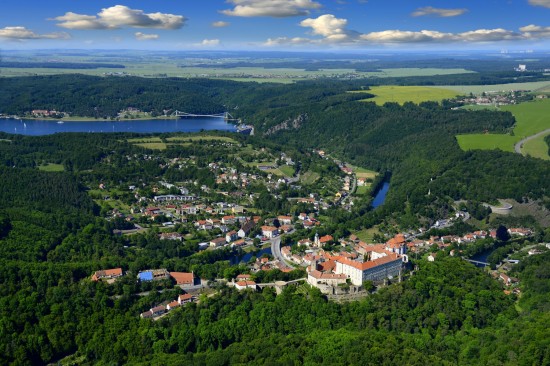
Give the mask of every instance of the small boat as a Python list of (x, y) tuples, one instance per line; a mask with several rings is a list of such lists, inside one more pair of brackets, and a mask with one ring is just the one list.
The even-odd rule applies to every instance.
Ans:
[(64, 122), (59, 120), (58, 122), (57, 120), (57, 124), (63, 124)]

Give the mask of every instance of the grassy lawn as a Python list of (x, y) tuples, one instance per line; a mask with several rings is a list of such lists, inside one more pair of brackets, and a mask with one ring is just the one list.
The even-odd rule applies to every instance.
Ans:
[(128, 139), (127, 142), (130, 143), (160, 143), (163, 141), (159, 138), (161, 137), (150, 137), (148, 138), (138, 138)]
[(376, 95), (374, 98), (366, 99), (363, 101), (372, 101), (379, 105), (382, 105), (387, 102), (396, 102), (400, 104), (407, 102), (420, 103), (426, 101), (440, 101), (444, 99), (453, 98), (459, 94), (455, 91), (451, 90), (439, 89), (431, 87), (417, 86), (379, 86), (370, 88), (372, 89), (364, 92)]
[(492, 110), (497, 111), (495, 110), (500, 110), (500, 108), (492, 105), (467, 105), (459, 108), (462, 109), (474, 111), (481, 110)]
[(286, 165), (283, 165), (279, 167), (279, 169), (284, 175), (288, 177), (292, 177), (295, 171), (294, 167)]
[(356, 195), (367, 195), (370, 191), (371, 188), (370, 185), (367, 185), (363, 186), (358, 186), (356, 190)]
[(546, 134), (529, 141), (523, 145), (522, 152), (526, 155), (547, 160), (550, 160), (550, 156), (548, 155), (549, 147), (546, 143), (545, 138), (549, 134)]
[[(481, 134), (457, 135), (457, 140), (460, 146), (463, 150), (482, 149), (498, 149), (513, 152), (515, 143), (528, 136), (533, 135), (550, 127), (550, 100), (546, 99), (523, 103), (516, 105), (502, 106), (500, 110), (512, 112), (517, 122), (514, 128), (514, 136), (503, 134)], [(548, 159), (548, 149), (543, 137), (529, 141), (524, 145), (523, 152), (541, 158)]]
[(353, 166), (350, 165), (350, 166), (355, 174), (356, 174), (357, 178), (369, 178), (373, 179), (376, 177), (378, 173), (376, 172), (365, 168)]
[(469, 134), (467, 135), (457, 135), (456, 137), (460, 147), (465, 151), (479, 149), (486, 150), (499, 149), (510, 152), (514, 152), (514, 145), (519, 139), (515, 136), (511, 136), (507, 134)]
[(54, 172), (60, 172), (64, 171), (64, 167), (62, 164), (58, 164), (48, 163), (49, 164), (45, 165), (38, 166), (38, 169), (43, 171)]
[(373, 241), (373, 236), (380, 233), (377, 227), (372, 227), (374, 228), (364, 229), (362, 230), (354, 233), (360, 240), (368, 243), (372, 243)]
[(231, 143), (237, 143), (237, 141), (229, 137), (223, 136), (198, 135), (198, 136), (194, 135), (196, 136), (179, 136), (167, 138), (166, 140), (170, 142), (187, 142), (192, 141), (190, 142), (203, 141), (219, 141)]
[(304, 184), (312, 184), (316, 182), (320, 177), (319, 173), (308, 171), (300, 176), (300, 181)]
[(450, 90), (453, 90), (463, 95), (471, 93), (476, 94), (480, 94), (483, 92), (499, 92), (515, 90), (523, 90), (542, 91), (549, 90), (550, 86), (550, 81), (541, 81), (537, 82), (516, 83), (508, 84), (484, 85), (459, 85), (439, 86), (433, 87), (438, 88)]
[(136, 146), (138, 146), (149, 149), (156, 150), (164, 150), (168, 147), (167, 146), (165, 143), (161, 142), (149, 142), (147, 143), (135, 143)]

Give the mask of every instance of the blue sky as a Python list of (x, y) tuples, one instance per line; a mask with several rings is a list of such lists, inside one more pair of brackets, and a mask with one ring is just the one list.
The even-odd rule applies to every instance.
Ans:
[(528, 48), (542, 50), (550, 50), (550, 0), (478, 0), (474, 1), (420, 0), (2, 0), (0, 7), (0, 49), (60, 48), (75, 49), (143, 49), (176, 50), (199, 49), (234, 50), (246, 49), (251, 50), (414, 49), (425, 49)]

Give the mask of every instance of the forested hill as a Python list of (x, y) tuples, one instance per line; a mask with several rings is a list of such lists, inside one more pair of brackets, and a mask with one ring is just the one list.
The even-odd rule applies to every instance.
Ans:
[(185, 79), (177, 78), (155, 79), (146, 79), (135, 77), (100, 77), (80, 75), (59, 75), (55, 76), (46, 76), (11, 78), (3, 78), (0, 93), (0, 113), (20, 115), (35, 109), (53, 110), (70, 113), (71, 115), (103, 118), (116, 117), (119, 111), (131, 107), (161, 115), (164, 110), (181, 110), (191, 113), (217, 113), (224, 112), (223, 95), (231, 94), (237, 89), (246, 88), (246, 84), (227, 81), (220, 81), (205, 79)]
[(299, 95), (289, 88), (285, 96), (284, 87), (277, 88), (277, 94), (267, 99), (255, 100), (240, 112), (257, 127), (256, 132), (271, 141), (281, 144), (288, 144), (305, 149), (323, 149), (355, 164), (383, 171), (391, 171), (392, 185), (381, 215), (395, 214), (403, 211), (407, 203), (412, 215), (398, 214), (404, 227), (417, 225), (419, 216), (436, 218), (438, 208), (444, 206), (446, 201), (464, 199), (479, 201), (494, 201), (499, 198), (514, 198), (519, 201), (530, 199), (541, 199), (549, 195), (550, 168), (548, 162), (501, 151), (461, 151), (454, 136), (460, 133), (482, 132), (507, 133), (516, 121), (508, 112), (454, 110), (429, 101), (418, 106), (408, 102), (401, 106), (392, 102), (379, 107), (373, 103), (354, 100), (350, 93), (338, 93), (339, 88), (332, 89), (328, 86), (323, 91), (328, 97), (320, 98), (313, 91), (321, 92), (314, 83), (301, 85), (305, 90)]

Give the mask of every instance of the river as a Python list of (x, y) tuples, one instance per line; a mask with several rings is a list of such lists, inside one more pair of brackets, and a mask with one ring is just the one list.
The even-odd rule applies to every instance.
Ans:
[(237, 255), (233, 256), (229, 259), (231, 264), (234, 265), (241, 263), (247, 263), (254, 255), (258, 258), (262, 256), (263, 254), (267, 254), (271, 255), (271, 247), (267, 247), (267, 248), (262, 249), (257, 252), (253, 252), (245, 253), (239, 256)]
[(380, 206), (385, 202), (386, 196), (388, 192), (390, 187), (390, 183), (388, 182), (384, 182), (382, 186), (378, 191), (376, 194), (372, 203), (373, 208), (376, 208)]
[(62, 132), (79, 132), (102, 133), (121, 132), (144, 133), (194, 132), (205, 130), (236, 131), (235, 125), (228, 123), (222, 118), (196, 118), (174, 119), (137, 120), (123, 121), (106, 121), (102, 120), (92, 121), (68, 121), (61, 123), (55, 120), (25, 120), (9, 118), (0, 118), (0, 131), (17, 134), (38, 136), (41, 135), (47, 135)]

